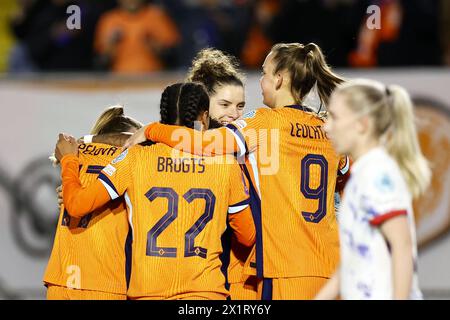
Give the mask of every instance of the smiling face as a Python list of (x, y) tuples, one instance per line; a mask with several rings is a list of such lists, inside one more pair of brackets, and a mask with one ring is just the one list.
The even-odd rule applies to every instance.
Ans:
[(219, 122), (223, 125), (225, 125), (241, 117), (243, 113), (245, 104), (245, 100), (244, 87), (237, 85), (223, 85), (219, 86), (215, 89), (215, 93), (210, 96), (210, 108), (209, 110), (211, 118)]

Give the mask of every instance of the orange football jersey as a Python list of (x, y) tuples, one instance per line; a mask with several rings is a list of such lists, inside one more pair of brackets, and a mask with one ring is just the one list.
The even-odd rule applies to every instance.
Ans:
[(257, 237), (257, 254), (258, 276), (269, 278), (311, 276), (329, 277), (335, 270), (339, 257), (339, 246), (337, 224), (334, 205), (334, 194), (340, 157), (336, 153), (322, 128), (323, 121), (314, 114), (306, 111), (300, 105), (274, 109), (259, 109), (248, 114), (242, 120), (238, 120), (227, 126), (233, 132), (240, 148), (241, 153), (256, 149), (256, 156), (260, 175), (259, 179), (261, 199), (261, 218), (255, 222), (261, 238)]
[[(126, 242), (129, 229), (125, 205), (122, 197), (115, 201), (111, 202), (99, 209), (93, 211), (82, 218), (76, 218), (69, 216), (63, 205), (60, 211), (53, 247), (43, 281), (48, 284), (77, 289), (100, 291), (119, 294), (126, 294), (127, 289), (126, 276)], [(97, 180), (98, 175), (105, 166), (121, 152), (119, 148), (103, 144), (94, 143), (79, 145), (79, 176), (83, 187), (87, 187)]]
[[(230, 258), (228, 270), (228, 284), (242, 284), (239, 286), (230, 287), (230, 295), (232, 300), (237, 299), (239, 300), (246, 299), (244, 300), (257, 299), (257, 294), (256, 287), (254, 293), (251, 289), (242, 290), (242, 285), (251, 277), (244, 271), (245, 264), (249, 258), (250, 253), (254, 247), (248, 247), (239, 243), (233, 236), (231, 239)], [(245, 164), (241, 164), (241, 169), (249, 182), (250, 193), (255, 192), (252, 196), (259, 199), (259, 195), (256, 190), (259, 190), (259, 178), (255, 155), (254, 153), (251, 153), (245, 157)], [(252, 213), (256, 212), (259, 208), (252, 208)], [(242, 292), (246, 292), (244, 296), (241, 296)], [(251, 223), (254, 225), (253, 217)], [(257, 186), (255, 190), (253, 190), (254, 186)], [(234, 290), (238, 290), (235, 293)]]
[(102, 170), (99, 179), (113, 200), (124, 194), (131, 225), (133, 242), (132, 249), (132, 269), (128, 295), (131, 299), (144, 297), (156, 299), (185, 298), (191, 296), (203, 296), (207, 293), (228, 296), (220, 256), (223, 251), (221, 238), (225, 231), (228, 223), (232, 226), (237, 237), (249, 239), (247, 245), (252, 246), (254, 239), (254, 226), (247, 222), (252, 220), (250, 210), (244, 224), (238, 222), (243, 211), (248, 205), (249, 193), (246, 180), (234, 158), (230, 156), (207, 158), (177, 152), (164, 144), (154, 144), (150, 146), (136, 146), (126, 150)]

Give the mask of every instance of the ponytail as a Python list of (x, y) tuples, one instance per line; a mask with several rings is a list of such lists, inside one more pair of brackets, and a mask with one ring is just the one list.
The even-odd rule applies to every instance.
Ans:
[(273, 46), (270, 52), (274, 53), (274, 61), (275, 63), (274, 74), (284, 70), (289, 71), (291, 78), (291, 93), (297, 103), (301, 104), (304, 99), (316, 85), (321, 105), (327, 105), (331, 94), (336, 87), (345, 80), (335, 74), (327, 64), (324, 56), (321, 50), (316, 44), (312, 43), (305, 45), (298, 43), (291, 43), (287, 44), (281, 43)]
[[(143, 126), (140, 122), (132, 118), (125, 115), (123, 106), (118, 105), (106, 108), (103, 112), (98, 118), (90, 132), (91, 135), (96, 135), (116, 133), (128, 132), (132, 129), (138, 130)], [(53, 153), (49, 158), (49, 159), (55, 167), (58, 163), (58, 161)]]
[(429, 184), (431, 177), (431, 172), (426, 159), (422, 153), (418, 140), (414, 118), (413, 107), (410, 97), (406, 90), (399, 86), (395, 85), (387, 87), (376, 81), (371, 80), (359, 79), (340, 85), (335, 93), (344, 96), (347, 106), (353, 111), (359, 114), (365, 114), (372, 118), (374, 123), (374, 135), (385, 148), (388, 153), (394, 158), (397, 163), (413, 197), (416, 197), (423, 193)]
[(329, 98), (334, 90), (338, 85), (344, 81), (342, 78), (335, 74), (327, 64), (324, 56), (321, 50), (315, 43), (310, 43), (305, 46), (305, 50), (309, 53), (306, 56), (305, 63), (308, 70), (312, 70), (313, 76), (315, 76), (317, 89), (318, 94), (322, 105), (328, 105)]
[(111, 106), (104, 110), (95, 123), (90, 132), (90, 134), (95, 135), (99, 134), (99, 133), (103, 127), (109, 123), (112, 119), (123, 116), (124, 114), (123, 106), (119, 105), (115, 106)]
[(101, 114), (92, 128), (90, 134), (95, 135), (114, 133), (128, 132), (131, 129), (138, 129), (142, 127), (142, 124), (138, 121), (127, 116), (125, 116), (123, 106), (118, 105), (116, 106), (112, 106), (108, 108)]
[(389, 129), (386, 133), (385, 142), (386, 151), (397, 161), (403, 176), (406, 181), (412, 195), (416, 197), (425, 192), (426, 189), (430, 182), (431, 176), (431, 172), (426, 159), (422, 153), (418, 140), (414, 118), (412, 102), (406, 90), (399, 86), (394, 85), (387, 87), (388, 104), (390, 104), (392, 109), (392, 122)]

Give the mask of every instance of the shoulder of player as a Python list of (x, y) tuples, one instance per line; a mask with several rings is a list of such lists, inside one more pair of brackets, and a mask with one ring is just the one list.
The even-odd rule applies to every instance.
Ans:
[(266, 116), (271, 116), (272, 121), (277, 118), (281, 121), (284, 122), (313, 125), (314, 126), (321, 126), (324, 124), (324, 120), (318, 116), (318, 114), (312, 111), (305, 111), (298, 109), (290, 107), (281, 107), (283, 108), (278, 108), (271, 110), (273, 112), (269, 115)]
[(360, 172), (360, 182), (366, 184), (369, 192), (378, 193), (392, 193), (404, 190), (404, 184), (403, 179), (401, 173), (395, 163), (390, 161), (387, 158), (382, 160), (374, 158), (371, 162), (366, 165)]
[(153, 154), (157, 154), (160, 155), (160, 154), (168, 152), (168, 150), (172, 150), (173, 148), (162, 143), (156, 143), (149, 141), (130, 147), (128, 150), (128, 155), (134, 157), (139, 157), (144, 155), (148, 155), (149, 153)]
[(190, 156), (197, 158), (202, 159), (203, 164), (205, 164), (210, 172), (214, 172), (220, 174), (221, 178), (232, 176), (235, 170), (241, 171), (239, 164), (237, 160), (234, 155), (228, 154), (225, 155), (219, 155), (212, 157), (208, 157)]
[(261, 107), (245, 113), (242, 117), (243, 120), (249, 120), (258, 117), (263, 117), (268, 115), (272, 113), (273, 111), (272, 109), (265, 107)]
[(203, 156), (193, 155), (188, 153), (184, 154), (189, 157), (201, 159), (203, 159), (207, 165), (212, 165), (217, 166), (222, 168), (227, 168), (231, 165), (235, 166), (233, 165), (239, 166), (237, 161), (234, 155), (228, 154), (220, 155), (216, 155), (211, 157), (207, 156)]

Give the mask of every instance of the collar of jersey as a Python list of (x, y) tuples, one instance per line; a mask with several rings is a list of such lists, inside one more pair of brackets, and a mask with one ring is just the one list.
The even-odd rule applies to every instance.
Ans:
[(313, 112), (313, 110), (308, 107), (300, 105), (289, 105), (284, 107), (289, 108), (291, 108), (302, 111), (309, 112)]

